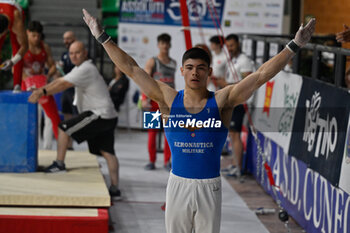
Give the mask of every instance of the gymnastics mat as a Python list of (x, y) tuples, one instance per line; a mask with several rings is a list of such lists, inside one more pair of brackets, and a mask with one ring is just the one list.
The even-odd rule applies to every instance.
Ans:
[(108, 210), (104, 208), (93, 209), (91, 208), (32, 208), (16, 208), (0, 207), (0, 233), (79, 233), (108, 233)]

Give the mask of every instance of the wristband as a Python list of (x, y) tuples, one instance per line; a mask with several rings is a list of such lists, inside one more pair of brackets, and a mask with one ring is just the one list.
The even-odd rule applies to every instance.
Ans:
[(14, 65), (19, 62), (22, 58), (20, 54), (17, 53), (14, 57), (12, 57), (11, 61), (13, 64)]
[(290, 50), (291, 52), (296, 53), (297, 53), (300, 48), (295, 42), (296, 41), (292, 40), (286, 45), (286, 48)]
[(99, 43), (104, 44), (108, 42), (111, 38), (104, 30), (100, 35), (96, 38)]
[(43, 91), (44, 96), (47, 96), (47, 90), (44, 88), (42, 89)]

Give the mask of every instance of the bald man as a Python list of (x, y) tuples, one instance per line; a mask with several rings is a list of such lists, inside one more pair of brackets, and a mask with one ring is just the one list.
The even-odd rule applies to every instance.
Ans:
[(79, 41), (75, 41), (70, 45), (69, 52), (70, 59), (75, 66), (71, 71), (63, 77), (57, 79), (45, 86), (34, 91), (29, 98), (29, 102), (35, 103), (43, 96), (57, 93), (74, 86), (76, 94), (74, 101), (78, 109), (79, 114), (68, 120), (62, 121), (59, 126), (59, 130), (57, 154), (57, 159), (46, 170), (47, 173), (65, 172), (66, 170), (64, 161), (67, 149), (69, 136), (80, 143), (86, 140), (88, 143), (90, 153), (100, 156), (102, 156), (106, 159), (111, 179), (111, 185), (109, 189), (110, 194), (115, 201), (121, 198), (121, 194), (118, 188), (118, 179), (119, 163), (114, 151), (114, 130), (118, 120), (116, 111), (109, 94), (107, 86), (94, 64), (87, 57), (88, 52), (85, 48), (83, 43)]

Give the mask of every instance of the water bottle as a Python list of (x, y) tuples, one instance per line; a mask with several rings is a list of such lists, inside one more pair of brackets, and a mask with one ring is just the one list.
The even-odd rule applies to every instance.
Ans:
[(260, 215), (273, 214), (277, 211), (273, 208), (267, 208), (261, 207), (259, 208), (258, 208), (254, 210), (255, 214)]

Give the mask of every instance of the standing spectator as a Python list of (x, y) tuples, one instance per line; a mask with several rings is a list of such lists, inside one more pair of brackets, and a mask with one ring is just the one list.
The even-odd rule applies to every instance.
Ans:
[(0, 51), (4, 43), (7, 34), (9, 31), (12, 49), (12, 58), (1, 63), (0, 68), (3, 70), (8, 70), (13, 67), (13, 92), (17, 93), (21, 91), (22, 72), (23, 66), (23, 61), (22, 59), (28, 48), (28, 43), (25, 29), (24, 24), (23, 13), (21, 7), (13, 0), (0, 0)]
[[(61, 106), (62, 110), (61, 111), (65, 120), (71, 119), (73, 116), (78, 114), (76, 107), (76, 106), (73, 105), (74, 95), (74, 87), (72, 87), (62, 92), (61, 99)], [(76, 39), (75, 35), (73, 31), (66, 31), (63, 35), (63, 41), (67, 51), (63, 52), (61, 56), (61, 62), (60, 60), (61, 67), (63, 71), (62, 75), (68, 74), (74, 67), (74, 65), (71, 61), (69, 57), (69, 48), (70, 46)], [(68, 150), (73, 150), (73, 140), (69, 137)]]
[[(175, 85), (174, 81), (175, 79), (176, 61), (169, 56), (169, 52), (171, 45), (171, 38), (169, 34), (164, 33), (157, 36), (157, 44), (159, 51), (158, 55), (148, 60), (145, 67), (145, 71), (152, 77), (156, 80), (162, 81), (174, 89)], [(145, 167), (146, 170), (155, 170), (156, 154), (156, 138), (157, 132), (161, 131), (154, 129), (148, 129), (148, 143), (149, 159), (150, 161)], [(155, 111), (159, 110), (158, 104), (154, 101), (148, 98), (143, 93), (142, 98), (142, 109), (149, 111)], [(164, 134), (164, 168), (170, 171), (171, 167), (170, 159), (171, 155), (169, 146), (166, 138)]]
[[(242, 80), (254, 71), (254, 67), (253, 63), (245, 54), (241, 52), (239, 40), (237, 35), (231, 34), (226, 37), (226, 46), (235, 70), (234, 74), (230, 68), (229, 70), (229, 64), (227, 70), (225, 79), (218, 79), (219, 85), (223, 87), (234, 83), (238, 81), (234, 79), (235, 72), (238, 76), (238, 80)], [(245, 113), (244, 106), (241, 104), (235, 107), (232, 114), (231, 122), (229, 132), (232, 147), (234, 154), (234, 158), (231, 165), (227, 168), (222, 170), (225, 174), (232, 176), (240, 176), (240, 172), (242, 168), (243, 144), (241, 138), (241, 133), (243, 120)]]
[(213, 70), (212, 75), (209, 80), (208, 90), (212, 91), (216, 91), (218, 88), (216, 82), (217, 78), (224, 78), (227, 70), (227, 58), (223, 49), (224, 38), (221, 36), (214, 36), (210, 38), (210, 48), (212, 52), (212, 68)]
[(106, 159), (112, 184), (109, 188), (110, 195), (115, 199), (121, 199), (121, 193), (118, 188), (119, 170), (119, 163), (114, 151), (114, 130), (118, 120), (118, 115), (114, 108), (106, 83), (91, 60), (87, 59), (87, 51), (81, 41), (75, 41), (69, 48), (70, 59), (75, 66), (71, 72), (62, 77), (56, 79), (48, 85), (35, 90), (29, 98), (29, 102), (36, 103), (42, 96), (49, 96), (74, 86), (76, 93), (76, 101), (79, 114), (68, 120), (61, 122), (59, 126), (59, 132), (57, 154), (56, 160), (46, 170), (47, 173), (67, 172), (64, 162), (67, 150), (68, 142), (70, 136), (79, 143), (87, 140), (90, 153), (97, 155), (102, 156)]
[(66, 31), (63, 35), (63, 42), (67, 50), (68, 51), (63, 52), (61, 56), (61, 59), (63, 71), (66, 75), (68, 73), (74, 68), (74, 64), (71, 61), (69, 57), (69, 48), (70, 46), (76, 39), (75, 35), (73, 31)]
[(125, 97), (129, 87), (129, 79), (120, 70), (117, 66), (114, 66), (114, 71), (115, 75), (114, 79), (111, 80), (108, 86), (110, 95), (116, 111), (119, 112), (120, 107), (123, 103), (125, 99)]

